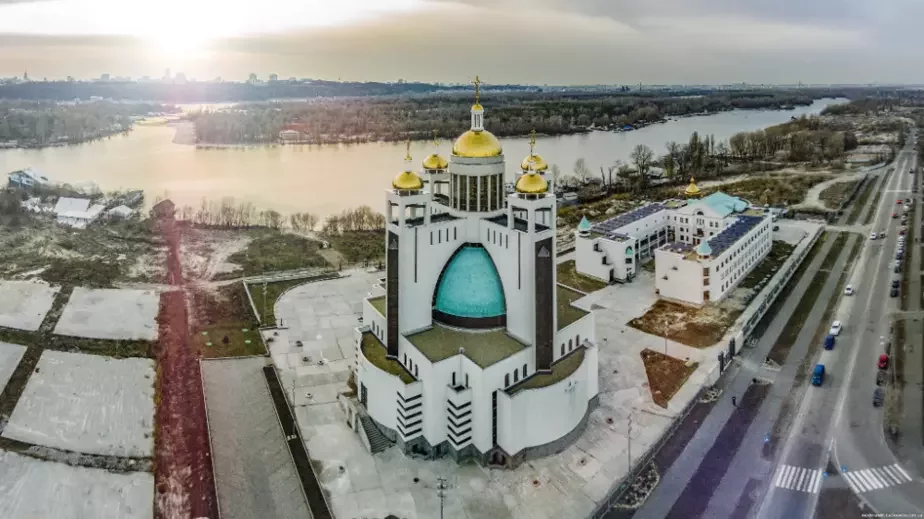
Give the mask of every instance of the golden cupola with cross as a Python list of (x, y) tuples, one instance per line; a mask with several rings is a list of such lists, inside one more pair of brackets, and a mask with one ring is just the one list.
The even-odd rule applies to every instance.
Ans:
[(423, 183), (421, 178), (412, 168), (412, 158), (410, 152), (410, 142), (408, 139), (407, 144), (405, 160), (405, 168), (393, 179), (392, 186), (396, 191), (410, 193), (420, 191), (423, 187)]
[(439, 143), (436, 130), (433, 130), (433, 136), (434, 152), (427, 156), (422, 163), (422, 168), (428, 173), (439, 173), (443, 172), (447, 169), (449, 164), (447, 160), (439, 154), (439, 150), (438, 149)]
[(535, 152), (536, 138), (536, 132), (535, 129), (530, 132), (530, 154), (526, 157), (525, 157), (521, 163), (521, 170), (525, 172), (529, 170), (530, 163), (534, 164), (534, 171), (543, 174), (548, 170), (548, 165), (544, 159)]
[(484, 109), (480, 103), (480, 81), (477, 75), (474, 83), (476, 91), (475, 102), (471, 108), (471, 125), (470, 129), (457, 138), (452, 149), (453, 155), (469, 158), (482, 158), (500, 156), (503, 152), (500, 141), (490, 132), (484, 128)]

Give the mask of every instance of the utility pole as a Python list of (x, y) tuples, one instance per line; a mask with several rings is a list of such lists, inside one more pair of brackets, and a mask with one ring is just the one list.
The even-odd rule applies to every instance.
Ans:
[(632, 457), (631, 456), (631, 441), (632, 419), (631, 413), (628, 418), (628, 430), (627, 434), (628, 446), (628, 462), (629, 462), (628, 466), (627, 473), (631, 472)]
[(440, 499), (440, 519), (444, 519), (444, 510), (445, 490), (448, 488), (447, 483), (447, 479), (440, 477), (437, 478), (438, 486), (437, 484), (438, 495)]

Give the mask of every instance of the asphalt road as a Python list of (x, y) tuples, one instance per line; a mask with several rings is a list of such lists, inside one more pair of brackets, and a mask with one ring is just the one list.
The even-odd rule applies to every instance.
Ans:
[[(880, 338), (890, 336), (890, 314), (899, 309), (900, 299), (889, 297), (891, 280), (901, 278), (892, 269), (897, 243), (899, 221), (891, 218), (892, 212), (901, 211), (895, 199), (910, 197), (913, 177), (909, 172), (915, 161), (912, 146), (913, 139), (908, 139), (909, 143), (894, 162), (895, 170), (881, 189), (882, 194), (870, 230), (888, 229), (886, 239), (867, 240), (849, 282), (857, 292), (853, 297), (843, 297), (835, 315), (845, 325), (833, 350), (822, 350), (817, 362), (826, 365), (826, 378), (823, 387), (808, 387), (782, 448), (781, 454), (775, 461), (767, 489), (756, 516), (762, 519), (809, 518), (815, 515), (820, 490), (825, 486), (848, 487), (866, 504), (878, 513), (915, 513), (924, 511), (924, 482), (901, 465), (889, 449), (883, 434), (883, 408), (874, 408), (872, 403), (877, 371), (876, 362), (881, 351)], [(910, 253), (915, 244), (909, 244), (905, 253)]]

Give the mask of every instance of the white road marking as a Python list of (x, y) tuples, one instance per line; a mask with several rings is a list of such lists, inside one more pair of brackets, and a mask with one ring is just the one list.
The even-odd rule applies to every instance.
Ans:
[(778, 470), (773, 482), (773, 486), (783, 488), (810, 493), (816, 493), (820, 490), (822, 475), (821, 469), (811, 469), (782, 464)]
[(898, 485), (912, 481), (912, 479), (904, 469), (899, 464), (894, 464), (889, 466), (877, 467), (851, 471), (843, 473), (844, 476), (854, 493), (859, 493), (872, 491)]

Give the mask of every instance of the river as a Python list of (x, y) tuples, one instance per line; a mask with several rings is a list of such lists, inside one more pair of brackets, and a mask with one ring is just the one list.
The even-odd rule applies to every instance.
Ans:
[[(38, 150), (0, 150), (0, 172), (6, 173), (30, 166), (59, 181), (70, 182), (93, 180), (105, 191), (117, 189), (144, 189), (149, 203), (157, 196), (167, 196), (180, 206), (187, 204), (197, 207), (203, 197), (214, 199), (229, 197), (252, 202), (259, 208), (289, 213), (307, 211), (323, 216), (363, 204), (381, 210), (384, 206), (383, 190), (389, 188), (391, 179), (403, 169), (404, 145), (399, 143), (371, 143), (348, 145), (253, 147), (208, 150), (173, 143), (174, 128), (139, 125), (130, 133), (87, 144)], [(537, 138), (536, 151), (550, 164), (558, 164), (563, 172), (569, 172), (578, 158), (584, 158), (593, 173), (617, 160), (627, 161), (632, 149), (639, 144), (649, 145), (658, 156), (664, 154), (667, 141), (687, 142), (693, 130), (702, 136), (713, 134), (717, 142), (726, 140), (739, 131), (752, 131), (784, 122), (795, 116), (817, 114), (825, 107), (845, 100), (821, 99), (810, 105), (789, 110), (731, 111), (709, 116), (687, 117), (625, 133), (593, 132), (585, 134)], [(503, 138), (502, 143), (507, 160), (508, 181), (514, 179), (521, 161), (529, 152), (528, 138)], [(416, 165), (435, 148), (430, 142), (415, 142), (410, 149)], [(438, 148), (448, 158), (452, 141), (444, 140)], [(485, 115), (487, 129), (491, 127), (490, 110)]]

